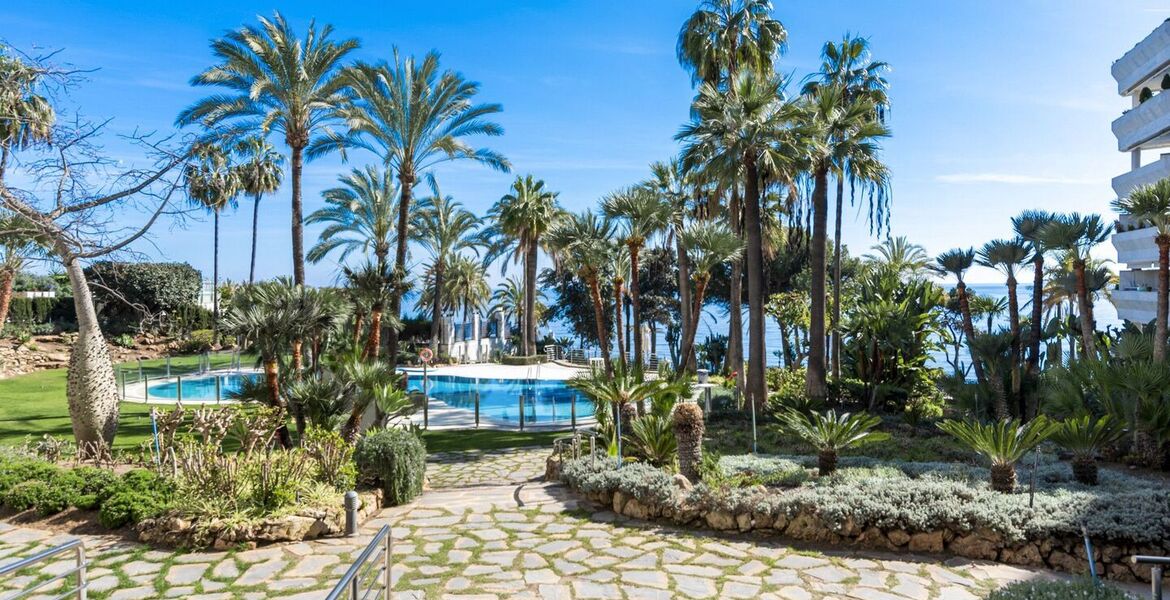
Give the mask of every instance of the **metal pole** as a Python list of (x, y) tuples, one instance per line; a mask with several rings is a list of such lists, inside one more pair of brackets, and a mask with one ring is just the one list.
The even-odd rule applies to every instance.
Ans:
[(138, 373), (138, 378), (141, 382), (144, 378), (144, 376), (141, 358), (137, 359)]
[(423, 409), (424, 415), (424, 429), (429, 429), (429, 388), (428, 365), (424, 360), (423, 365), (423, 383), (424, 405)]
[(126, 376), (125, 371), (123, 367), (119, 367), (118, 371), (121, 378), (121, 395), (123, 400), (126, 400)]
[(221, 402), (221, 378), (217, 376), (215, 379), (215, 385), (216, 403), (218, 406)]
[(169, 355), (165, 358), (166, 372), (166, 376), (169, 377), (171, 376), (171, 358)]
[(87, 579), (85, 550), (83, 544), (77, 546), (76, 558), (77, 572), (78, 581), (77, 594), (77, 600), (87, 600), (87, 589), (88, 583)]
[(149, 381), (148, 377), (142, 377), (143, 387), (143, 396), (144, 402), (149, 402)]
[(475, 427), (478, 429), (480, 424), (480, 395), (478, 390), (473, 392), (474, 396)]
[(176, 400), (179, 405), (182, 401), (182, 380), (181, 376), (178, 376), (176, 382)]
[(350, 588), (351, 594), (351, 600), (360, 600), (360, 595), (359, 582), (358, 578), (354, 578), (351, 582)]
[(576, 411), (576, 404), (577, 394), (574, 392), (571, 396), (571, 401), (570, 405), (571, 413), (571, 427), (573, 431), (576, 431), (577, 420)]
[(751, 400), (752, 433), (752, 454), (758, 454), (757, 433), (757, 423), (755, 402)]
[(391, 596), (392, 574), (391, 576), (392, 562), (392, 530), (387, 532), (385, 539), (384, 561), (385, 565), (384, 579), (385, 599), (390, 600)]
[(1163, 600), (1163, 586), (1162, 582), (1163, 576), (1163, 567), (1159, 565), (1154, 565), (1151, 569), (1151, 596), (1153, 600)]
[(520, 431), (524, 431), (524, 416), (523, 412), (524, 406), (524, 398), (522, 393), (518, 397), (518, 405), (519, 413), (518, 411), (519, 425)]

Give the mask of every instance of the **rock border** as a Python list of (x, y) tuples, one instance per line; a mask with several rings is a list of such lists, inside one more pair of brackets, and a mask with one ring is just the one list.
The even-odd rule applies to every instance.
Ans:
[[(215, 550), (225, 550), (234, 548), (253, 549), (261, 545), (309, 540), (344, 534), (344, 511), (339, 497), (337, 507), (302, 508), (291, 514), (246, 521), (218, 519), (191, 519), (174, 513), (140, 521), (135, 527), (139, 542), (156, 546), (195, 549), (210, 547)], [(375, 489), (359, 492), (358, 525), (380, 510), (382, 503), (382, 490)]]

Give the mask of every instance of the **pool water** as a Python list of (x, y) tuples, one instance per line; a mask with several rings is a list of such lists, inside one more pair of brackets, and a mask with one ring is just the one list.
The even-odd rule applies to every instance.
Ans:
[[(428, 395), (451, 406), (474, 411), (477, 391), (481, 418), (516, 423), (523, 404), (524, 424), (570, 423), (574, 409), (577, 419), (592, 417), (594, 413), (594, 405), (586, 396), (568, 386), (565, 381), (549, 380), (472, 378), (442, 375), (429, 377)], [(408, 379), (408, 389), (423, 390), (423, 378), (421, 374), (411, 373)]]
[[(255, 378), (257, 374), (226, 374), (217, 376), (205, 376), (186, 378), (181, 381), (182, 389), (182, 399), (186, 401), (213, 401), (217, 399), (216, 390), (217, 380), (219, 384), (219, 399), (229, 399), (230, 394), (239, 390), (242, 382), (245, 378)], [(177, 399), (179, 391), (178, 381), (171, 381), (149, 386), (149, 394), (150, 398), (171, 399)]]

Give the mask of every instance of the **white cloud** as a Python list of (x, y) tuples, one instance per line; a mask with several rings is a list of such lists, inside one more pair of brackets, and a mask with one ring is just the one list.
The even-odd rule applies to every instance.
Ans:
[(1107, 184), (1109, 180), (1100, 178), (1039, 176), (1005, 173), (986, 172), (984, 173), (960, 173), (937, 175), (934, 180), (942, 183), (963, 184), (972, 184), (987, 183), (1013, 185), (1099, 185)]

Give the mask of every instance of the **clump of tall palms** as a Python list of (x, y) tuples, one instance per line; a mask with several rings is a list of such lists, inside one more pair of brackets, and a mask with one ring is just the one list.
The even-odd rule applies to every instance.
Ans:
[[(589, 210), (581, 213), (567, 215), (557, 220), (555, 225), (548, 235), (548, 242), (558, 267), (577, 274), (587, 284), (593, 306), (597, 335), (606, 373), (614, 373), (610, 353), (608, 321), (605, 314), (604, 303), (601, 292), (601, 283), (610, 250), (610, 240), (614, 231), (612, 221)], [(528, 309), (527, 320), (533, 321), (532, 309)]]
[(475, 235), (481, 224), (480, 220), (450, 196), (441, 193), (438, 183), (432, 173), (426, 178), (432, 194), (420, 200), (415, 213), (412, 227), (414, 238), (419, 245), (430, 254), (430, 262), (426, 267), (428, 278), (436, 292), (431, 299), (431, 349), (437, 352), (442, 330), (442, 319), (444, 300), (442, 291), (446, 289), (444, 277), (451, 261), (466, 251), (478, 251), (479, 241)]
[(213, 333), (213, 343), (218, 343), (219, 299), (219, 244), (220, 214), (226, 209), (235, 207), (240, 188), (240, 182), (237, 172), (231, 162), (230, 153), (215, 143), (202, 143), (196, 146), (194, 153), (196, 159), (188, 164), (184, 170), (183, 177), (189, 200), (213, 214), (213, 291), (212, 295)]
[(692, 321), (686, 329), (686, 337), (682, 341), (682, 352), (684, 357), (694, 351), (695, 337), (706, 293), (713, 271), (721, 265), (734, 261), (740, 260), (743, 250), (743, 245), (739, 238), (724, 224), (711, 221), (695, 222), (683, 232), (684, 245), (688, 250), (688, 260), (691, 266), (693, 294), (693, 305), (689, 308)]
[(1092, 358), (1097, 356), (1097, 347), (1092, 296), (1090, 292), (1087, 266), (1091, 259), (1090, 254), (1093, 248), (1107, 240), (1112, 232), (1112, 226), (1104, 223), (1098, 214), (1083, 215), (1075, 212), (1057, 215), (1040, 230), (1040, 238), (1047, 247), (1063, 251), (1071, 263), (1076, 285), (1076, 297), (1080, 322), (1082, 355)]

